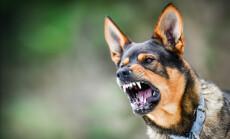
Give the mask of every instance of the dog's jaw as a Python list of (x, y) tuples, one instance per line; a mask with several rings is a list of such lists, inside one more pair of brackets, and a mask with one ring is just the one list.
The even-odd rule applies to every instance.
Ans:
[(158, 89), (154, 86), (148, 82), (144, 81), (138, 81), (134, 82), (130, 81), (125, 81), (125, 83), (121, 84), (120, 80), (117, 80), (118, 83), (120, 87), (127, 95), (130, 101), (131, 106), (134, 113), (134, 114), (142, 116), (147, 114), (151, 112), (156, 106), (160, 100), (160, 94)]
[(160, 76), (146, 69), (139, 65), (136, 65), (130, 68), (133, 70), (133, 74), (137, 74), (136, 72), (141, 73), (139, 72), (143, 73), (142, 79), (150, 81), (150, 83), (157, 87), (159, 90), (161, 97), (160, 101), (154, 109), (154, 110), (147, 114), (146, 116), (158, 125), (162, 127), (168, 128), (180, 122), (181, 105), (180, 104), (184, 91), (186, 84), (186, 79), (185, 75), (176, 69), (174, 68), (166, 68), (167, 74), (168, 72), (169, 77), (168, 79)]

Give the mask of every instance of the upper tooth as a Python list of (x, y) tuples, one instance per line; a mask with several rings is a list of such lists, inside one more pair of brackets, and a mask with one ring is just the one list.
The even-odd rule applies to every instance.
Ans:
[(136, 82), (136, 83), (141, 90), (141, 86), (140, 82)]
[(125, 88), (125, 89), (129, 87), (125, 84), (124, 86), (123, 84), (123, 88)]
[(132, 88), (132, 83), (130, 83), (129, 86), (129, 88)]
[(126, 88), (124, 84), (123, 88), (124, 92), (126, 92)]
[(136, 86), (135, 82), (133, 82), (133, 86)]

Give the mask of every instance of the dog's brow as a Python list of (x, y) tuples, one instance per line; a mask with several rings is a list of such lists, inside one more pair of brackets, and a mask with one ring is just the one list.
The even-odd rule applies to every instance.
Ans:
[(144, 53), (142, 53), (138, 55), (138, 62), (142, 62), (143, 60), (147, 58), (151, 58), (156, 59), (156, 56), (152, 54)]
[(129, 58), (128, 57), (124, 59), (122, 63), (124, 66), (128, 64), (129, 64)]

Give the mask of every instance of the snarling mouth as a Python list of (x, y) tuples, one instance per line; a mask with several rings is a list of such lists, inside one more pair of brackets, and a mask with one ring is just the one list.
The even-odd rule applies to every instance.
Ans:
[(142, 81), (138, 82), (130, 82), (126, 84), (123, 85), (122, 88), (124, 91), (129, 97), (132, 108), (135, 114), (140, 115), (145, 115), (153, 110), (159, 101), (160, 99), (160, 95), (159, 91), (156, 87), (149, 83)]

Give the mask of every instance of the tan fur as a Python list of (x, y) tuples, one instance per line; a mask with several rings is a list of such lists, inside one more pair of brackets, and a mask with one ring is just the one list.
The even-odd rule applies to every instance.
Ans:
[[(200, 102), (200, 94), (203, 94), (206, 106), (205, 109), (206, 118), (202, 128), (201, 134), (199, 135), (200, 139), (230, 139), (230, 112), (229, 103), (223, 96), (223, 92), (215, 85), (199, 78), (192, 69), (190, 65), (183, 59), (183, 54), (185, 42), (183, 36), (183, 22), (180, 14), (176, 7), (171, 4), (169, 4), (162, 13), (160, 17), (153, 35), (153, 40), (158, 42), (168, 51), (172, 52), (179, 59), (176, 62), (174, 68), (174, 63), (164, 64), (161, 57), (154, 54), (143, 53), (139, 53), (137, 59), (135, 59), (138, 63), (130, 65), (130, 60), (135, 60), (133, 59), (126, 58), (120, 63), (123, 65), (131, 69), (132, 73), (132, 78), (142, 81), (146, 81), (150, 83), (158, 89), (160, 93), (160, 101), (152, 111), (143, 116), (143, 118), (147, 124), (147, 133), (151, 139), (169, 139), (168, 134), (185, 135), (189, 132), (194, 121), (193, 122), (194, 113)], [(106, 17), (105, 22), (105, 36), (110, 48), (112, 60), (122, 69), (121, 65), (118, 64), (121, 59), (123, 53), (123, 49), (134, 45), (120, 30), (110, 18)], [(155, 59), (152, 61), (147, 63), (143, 60), (150, 58)], [(172, 33), (171, 36), (167, 38), (167, 33)], [(177, 29), (170, 32), (170, 28), (175, 28)], [(117, 78), (119, 85), (121, 81)], [(176, 26), (173, 26), (175, 22)], [(129, 45), (125, 44), (129, 43)]]
[(122, 63), (124, 67), (125, 66), (129, 64), (129, 58), (125, 58)]
[[(106, 17), (105, 20), (105, 37), (108, 44), (110, 48), (111, 57), (113, 61), (117, 64), (120, 60), (121, 59), (122, 51), (124, 48), (125, 44), (130, 42), (130, 41), (121, 31), (112, 20), (108, 17)], [(115, 44), (116, 42), (112, 37), (110, 33), (113, 32), (117, 35), (117, 39), (119, 39), (118, 42), (120, 44)]]
[[(230, 119), (229, 115), (227, 119), (223, 119), (226, 121), (222, 121), (220, 118), (220, 115), (225, 114), (221, 112), (221, 109), (224, 107), (223, 102), (223, 96), (221, 91), (218, 87), (211, 83), (207, 83), (206, 81), (202, 80), (200, 82), (200, 90), (203, 92), (201, 92), (204, 96), (206, 104), (206, 118), (205, 122), (203, 126), (203, 129), (200, 136), (206, 137), (214, 139), (221, 139), (226, 137), (226, 133), (223, 132), (223, 129), (221, 132), (221, 128), (223, 128), (224, 124), (221, 124), (221, 122), (225, 122), (223, 123), (228, 124), (230, 123)], [(220, 133), (218, 134), (213, 134), (211, 129), (217, 128)], [(225, 139), (229, 138), (228, 139), (230, 138), (230, 131), (228, 133), (228, 137)], [(219, 127), (220, 129), (218, 129)]]
[(183, 94), (185, 86), (185, 77), (176, 69), (168, 68), (166, 69), (169, 75), (169, 79), (167, 79), (156, 74), (150, 71), (143, 68), (142, 66), (136, 64), (130, 67), (133, 71), (134, 75), (138, 76), (138, 78), (142, 80), (146, 80), (153, 84), (155, 86), (157, 86), (160, 91), (161, 95), (161, 100), (155, 109), (147, 115), (150, 119), (160, 126), (165, 127), (169, 127), (177, 123), (181, 120), (180, 118), (180, 114), (181, 110), (180, 105), (181, 98)]
[[(228, 130), (227, 134), (225, 128), (228, 127), (230, 122), (229, 115), (226, 115), (222, 112), (222, 108), (227, 107), (223, 105), (224, 99), (223, 101), (223, 96), (221, 91), (218, 87), (211, 83), (206, 82), (205, 80), (199, 79), (197, 85), (197, 90), (199, 90), (199, 93), (202, 93), (204, 97), (206, 106), (205, 110), (206, 114), (206, 118), (200, 135), (200, 139), (229, 139), (230, 137), (230, 131)], [(148, 126), (147, 129), (147, 135), (148, 135), (150, 139), (170, 139), (167, 135), (159, 133)], [(224, 115), (225, 118), (223, 122), (219, 115)]]
[(138, 55), (138, 62), (140, 63), (144, 62), (142, 61), (145, 60), (147, 58), (157, 59), (155, 58), (157, 57), (152, 54), (148, 54), (142, 53)]
[[(175, 6), (171, 5), (168, 5), (161, 14), (160, 16), (154, 32), (153, 37), (158, 38), (160, 38), (162, 42), (168, 50), (173, 51), (176, 49), (178, 53), (178, 56), (182, 58), (183, 54), (184, 48), (185, 43), (183, 35), (183, 23), (182, 18), (179, 12)], [(178, 24), (177, 29), (175, 29), (179, 31), (179, 33), (178, 38), (175, 38), (175, 46), (171, 47), (169, 43), (168, 45), (167, 38), (165, 32), (165, 26), (169, 26), (169, 22), (164, 21), (167, 20), (171, 20), (170, 17), (176, 17)]]

